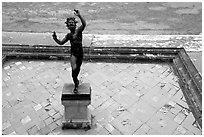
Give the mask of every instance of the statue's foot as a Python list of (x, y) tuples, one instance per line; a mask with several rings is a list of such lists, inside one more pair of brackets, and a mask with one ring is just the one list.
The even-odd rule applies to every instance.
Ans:
[(76, 95), (78, 92), (78, 86), (75, 86), (74, 90), (73, 91)]

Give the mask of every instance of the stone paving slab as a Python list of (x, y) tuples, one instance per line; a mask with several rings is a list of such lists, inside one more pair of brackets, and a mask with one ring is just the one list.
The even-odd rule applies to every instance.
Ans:
[[(92, 122), (92, 126), (90, 130), (61, 130), (64, 109), (60, 99), (63, 85), (67, 81), (72, 82), (71, 76), (70, 65), (68, 62), (60, 61), (46, 61), (10, 60), (5, 63), (2, 69), (2, 117), (2, 134), (8, 135), (12, 134), (25, 135), (69, 135), (118, 135), (122, 134), (129, 135), (146, 134), (150, 135), (159, 134), (172, 135), (176, 134), (189, 135), (199, 135), (203, 133), (196, 125), (195, 120), (188, 106), (178, 83), (178, 78), (174, 74), (171, 64), (157, 64), (153, 63), (149, 64), (139, 63), (134, 64), (128, 63), (100, 63), (83, 62), (82, 69), (79, 77), (82, 82), (87, 82), (91, 83), (92, 91), (92, 101), (89, 109), (93, 117)], [(108, 75), (111, 71), (107, 73), (103, 71), (111, 68), (119, 71), (113, 75)], [(25, 75), (18, 80), (15, 78), (25, 73)], [(152, 82), (147, 79), (157, 79), (156, 82)], [(89, 68), (92, 68), (92, 74)], [(128, 78), (125, 80), (122, 78)]]

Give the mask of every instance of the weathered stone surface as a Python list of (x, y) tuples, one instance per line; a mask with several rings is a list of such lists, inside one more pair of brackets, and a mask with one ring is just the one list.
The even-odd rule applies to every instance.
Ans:
[(63, 129), (68, 128), (90, 128), (91, 124), (91, 115), (89, 111), (88, 110), (88, 105), (91, 104), (91, 88), (89, 83), (82, 83), (78, 88), (78, 92), (77, 94), (73, 93), (74, 85), (72, 84), (67, 84), (65, 83), (63, 88), (61, 101), (64, 106), (64, 117), (62, 123)]
[[(188, 109), (178, 102), (179, 100), (183, 101), (183, 95), (182, 90), (178, 90), (178, 82), (170, 64), (161, 64), (153, 63), (149, 64), (143, 63), (128, 64), (112, 63), (96, 63), (84, 62), (82, 66), (82, 73), (79, 78), (85, 73), (89, 74), (82, 80), (91, 83), (93, 91), (94, 91), (91, 96), (91, 105), (88, 106), (90, 112), (93, 116), (90, 130), (62, 130), (63, 123), (64, 107), (61, 103), (62, 88), (61, 84), (59, 89), (54, 89), (53, 85), (59, 81), (55, 79), (63, 79), (62, 84), (67, 82), (70, 77), (70, 71), (64, 70), (66, 68), (70, 68), (70, 63), (59, 61), (45, 61), (43, 66), (42, 61), (27, 61), (23, 60), (15, 61), (7, 61), (4, 67), (9, 66), (8, 69), (2, 69), (2, 79), (6, 78), (10, 72), (10, 79), (4, 83), (2, 91), (2, 134), (16, 134), (21, 135), (32, 134), (84, 134), (88, 135), (93, 134), (127, 134), (147, 134), (151, 135), (156, 134), (187, 134), (185, 135), (193, 134), (200, 135), (202, 130), (196, 127), (194, 123), (195, 119), (190, 109), (189, 111), (183, 109)], [(122, 86), (116, 77), (119, 73), (124, 74), (126, 72), (130, 78), (135, 80), (130, 83)], [(172, 90), (177, 90), (177, 93), (170, 98), (167, 97), (168, 87)], [(17, 74), (26, 73), (26, 78), (21, 80), (21, 82), (16, 80)], [(8, 101), (18, 99), (18, 104), (11, 106)], [(19, 70), (21, 65), (32, 68), (32, 70), (27, 69)], [(112, 71), (107, 70), (114, 68), (118, 73), (110, 75)], [(179, 113), (184, 113), (187, 118), (180, 117)], [(103, 76), (101, 81), (95, 81), (98, 80), (97, 76)], [(157, 100), (159, 96), (165, 95), (165, 98)], [(44, 76), (52, 74), (49, 79), (44, 77)], [(183, 118), (182, 121), (178, 121), (178, 117)], [(85, 99), (84, 103), (88, 103), (89, 101)], [(36, 104), (33, 100), (39, 101)], [(162, 125), (163, 132), (160, 130)], [(37, 70), (39, 68), (44, 71)], [(121, 100), (117, 100), (119, 96)], [(75, 131), (83, 131), (82, 133)], [(108, 71), (108, 74), (103, 72)], [(43, 81), (40, 77), (44, 79), (44, 83)], [(43, 92), (43, 99), (41, 96)], [(86, 125), (87, 121), (83, 123)], [(130, 127), (129, 129), (124, 126)], [(136, 119), (136, 121), (130, 119)], [(153, 97), (148, 99), (148, 97)], [(76, 126), (76, 124), (71, 126)], [(67, 125), (68, 127), (72, 125)]]

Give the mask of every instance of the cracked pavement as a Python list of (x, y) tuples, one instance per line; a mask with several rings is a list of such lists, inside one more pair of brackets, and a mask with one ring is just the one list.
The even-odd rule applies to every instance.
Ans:
[(69, 134), (88, 135), (92, 134), (107, 135), (128, 135), (145, 134), (154, 135), (152, 134), (173, 135), (180, 134), (184, 135), (203, 134), (197, 126), (194, 118), (188, 106), (178, 83), (178, 78), (174, 74), (171, 64), (164, 63), (160, 64), (150, 63), (146, 64), (142, 63), (131, 64), (131, 63), (99, 63), (83, 62), (82, 69), (79, 77), (82, 82), (90, 82), (92, 89), (92, 101), (88, 108), (93, 116), (92, 122), (92, 126), (90, 130), (61, 130), (64, 107), (61, 103), (61, 95), (63, 84), (72, 82), (71, 75), (71, 67), (69, 61), (49, 61), (11, 60), (6, 62), (3, 67), (2, 74), (2, 133), (11, 135), (15, 134), (32, 135), (40, 134), (47, 135), (58, 135)]

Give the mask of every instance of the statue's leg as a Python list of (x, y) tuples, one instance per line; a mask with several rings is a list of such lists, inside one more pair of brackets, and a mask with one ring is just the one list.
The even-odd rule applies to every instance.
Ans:
[(79, 56), (78, 58), (77, 56), (76, 65), (76, 74), (78, 78), (78, 76), (81, 68), (83, 57), (84, 56)]
[(77, 92), (78, 83), (79, 83), (77, 78), (78, 74), (77, 65), (77, 58), (73, 55), (71, 55), (71, 59), (70, 62), (71, 60), (72, 74), (72, 78), (75, 85), (74, 93), (75, 92)]
[(72, 55), (71, 58), (71, 62), (72, 72), (72, 76), (75, 86), (74, 93), (77, 93), (79, 82), (78, 78), (77, 78), (79, 74), (82, 63), (83, 58), (83, 54), (78, 56)]

